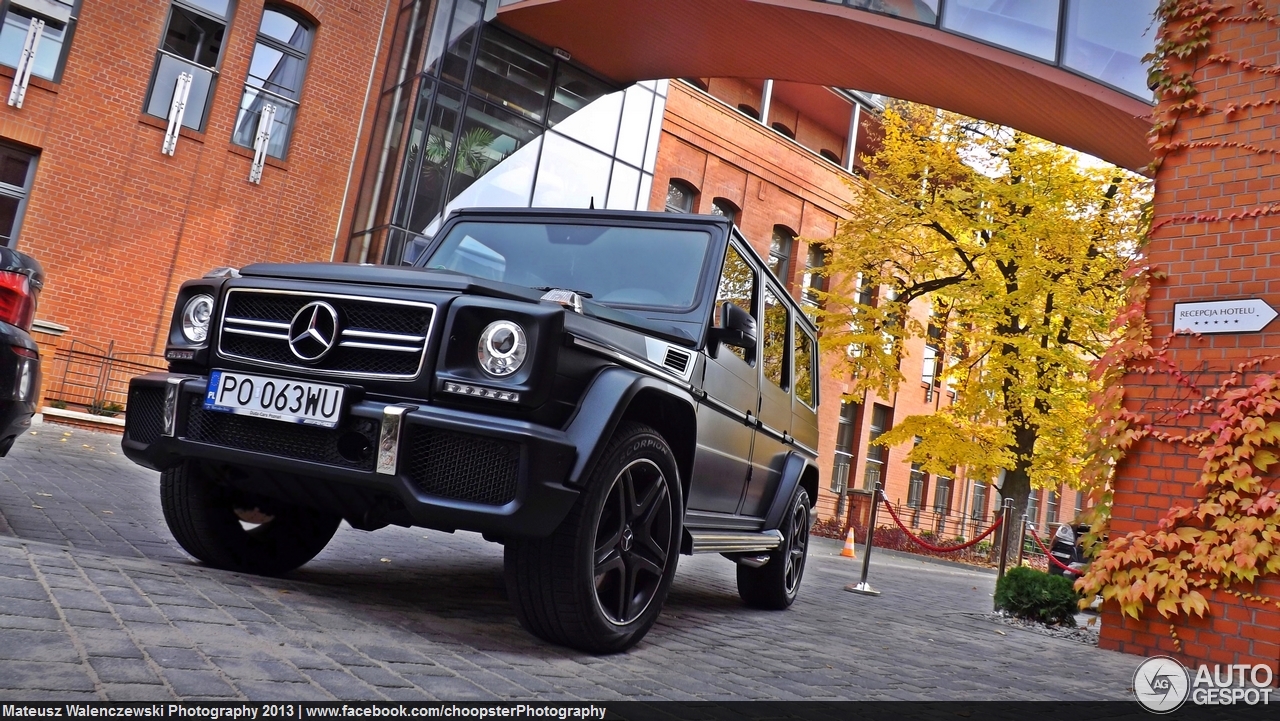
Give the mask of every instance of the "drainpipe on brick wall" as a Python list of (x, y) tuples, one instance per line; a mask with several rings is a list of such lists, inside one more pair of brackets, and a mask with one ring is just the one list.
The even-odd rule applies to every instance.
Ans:
[(760, 113), (760, 121), (762, 125), (769, 126), (769, 118), (773, 87), (773, 79), (766, 79), (764, 83), (762, 94)]
[(353, 150), (343, 194), (331, 252), (330, 262), (334, 262), (341, 235), (341, 230), (345, 213), (345, 205), (349, 196), (349, 192), (359, 149), (361, 142), (364, 124), (382, 45), (386, 22), (393, 0), (387, 0), (384, 10), (384, 14), (381, 22), (376, 46), (367, 83), (366, 94), (363, 101), (356, 137), (353, 143)]
[(860, 122), (861, 106), (857, 101), (853, 101), (850, 123), (848, 134), (848, 146), (844, 160), (844, 167), (848, 172), (853, 173), (856, 153), (857, 141), (859, 132)]

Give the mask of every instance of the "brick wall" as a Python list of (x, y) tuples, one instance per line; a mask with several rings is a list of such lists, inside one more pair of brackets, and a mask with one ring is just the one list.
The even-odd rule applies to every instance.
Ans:
[[(1170, 334), (1175, 302), (1259, 298), (1280, 308), (1280, 267), (1272, 260), (1280, 255), (1280, 217), (1269, 215), (1244, 220), (1195, 223), (1169, 222), (1153, 231), (1149, 248), (1152, 264), (1168, 272), (1168, 280), (1156, 283), (1147, 310), (1157, 342)], [(1212, 618), (1176, 621), (1176, 631), (1184, 646), (1178, 653), (1170, 635), (1170, 623), (1152, 612), (1139, 621), (1121, 617), (1114, 605), (1104, 606), (1101, 646), (1143, 655), (1170, 653), (1192, 663), (1266, 663), (1280, 667), (1280, 614), (1274, 606), (1246, 602), (1218, 591), (1206, 595), (1212, 606)], [(1222, 147), (1176, 152), (1166, 158), (1157, 173), (1154, 215), (1157, 223), (1185, 213), (1224, 213), (1280, 203), (1280, 167), (1273, 156), (1259, 155), (1240, 148)], [(1225, 106), (1280, 97), (1280, 76), (1217, 63), (1202, 63), (1194, 70), (1202, 101), (1218, 111), (1181, 117), (1176, 140), (1230, 140), (1272, 148), (1280, 147), (1280, 126), (1275, 112), (1267, 107), (1229, 115), (1221, 111)], [(1193, 499), (1203, 463), (1185, 450), (1149, 439), (1138, 444), (1119, 466), (1112, 533), (1151, 529), (1170, 507)], [(1177, 337), (1171, 344), (1174, 364), (1187, 371), (1205, 371), (1202, 382), (1212, 386), (1219, 374), (1252, 355), (1275, 353), (1280, 344), (1280, 323), (1274, 322), (1261, 333)], [(1211, 52), (1273, 68), (1280, 60), (1280, 31), (1268, 22), (1212, 24)], [(1126, 380), (1126, 405), (1135, 410), (1149, 409), (1180, 396), (1168, 375), (1130, 375)], [(1280, 581), (1271, 578), (1245, 591), (1280, 598)], [(1177, 425), (1182, 429), (1205, 428), (1209, 419), (1190, 416)], [(1262, 3), (1271, 13), (1280, 10), (1274, 0)], [(1227, 15), (1244, 12), (1233, 7)]]
[[(357, 134), (386, 4), (380, 0), (301, 0), (273, 4), (294, 8), (316, 21), (317, 29), (302, 90), (301, 104), (286, 161), (268, 163), (260, 186), (247, 182), (253, 152), (230, 141), (264, 3), (260, 0), (238, 0), (226, 39), (223, 62), (203, 134), (184, 129), (173, 158), (160, 153), (166, 122), (142, 114), (151, 72), (169, 9), (169, 0), (132, 0), (128, 2), (84, 1), (61, 83), (33, 80), (22, 110), (0, 105), (0, 137), (39, 150), (38, 168), (17, 246), (43, 262), (48, 278), (38, 317), (66, 325), (75, 339), (100, 344), (115, 340), (117, 351), (161, 351), (171, 303), (180, 282), (217, 266), (269, 261), (329, 260), (338, 227), (353, 152), (364, 153)], [(12, 69), (0, 68), (0, 76), (12, 77)]]

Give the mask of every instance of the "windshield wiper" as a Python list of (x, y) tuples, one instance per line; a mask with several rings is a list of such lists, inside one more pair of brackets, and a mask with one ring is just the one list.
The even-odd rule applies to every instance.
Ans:
[(572, 292), (583, 298), (593, 298), (593, 293), (567, 288), (562, 288), (547, 286), (543, 286), (541, 287), (534, 287), (531, 289), (544, 292), (555, 290), (563, 290)]

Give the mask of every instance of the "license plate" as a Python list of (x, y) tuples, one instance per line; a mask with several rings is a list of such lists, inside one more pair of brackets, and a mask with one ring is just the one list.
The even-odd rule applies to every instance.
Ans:
[(333, 385), (260, 376), (219, 370), (211, 372), (204, 403), (204, 409), (300, 424), (332, 428), (337, 427), (343, 407), (344, 387)]

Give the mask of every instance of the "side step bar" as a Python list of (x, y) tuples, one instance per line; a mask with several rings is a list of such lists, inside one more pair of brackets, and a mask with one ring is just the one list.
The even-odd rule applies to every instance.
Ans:
[(756, 532), (711, 530), (713, 531), (688, 531), (692, 541), (692, 554), (709, 553), (739, 553), (772, 551), (782, 544), (783, 534), (777, 530)]

